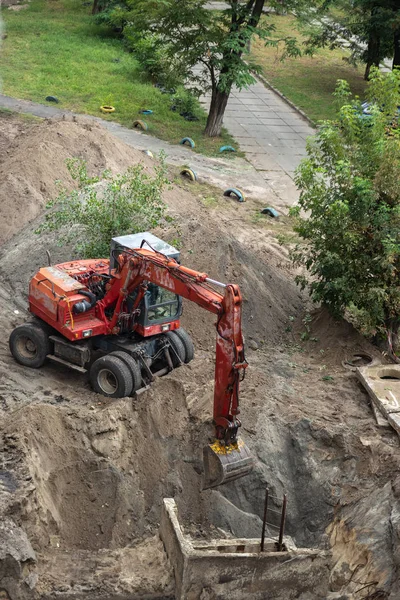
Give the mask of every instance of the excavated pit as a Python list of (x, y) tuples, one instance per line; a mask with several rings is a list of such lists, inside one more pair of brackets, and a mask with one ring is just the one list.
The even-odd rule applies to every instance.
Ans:
[[(174, 598), (174, 577), (158, 535), (163, 498), (176, 499), (184, 533), (201, 542), (219, 538), (259, 538), (261, 531), (265, 487), (270, 489), (268, 537), (276, 537), (283, 492), (288, 494), (286, 532), (298, 546), (332, 551), (327, 599), (399, 599), (400, 504), (399, 443), (395, 433), (375, 425), (367, 396), (357, 381), (355, 373), (344, 366), (356, 356), (371, 355), (374, 360), (383, 358), (345, 323), (336, 323), (321, 310), (313, 316), (311, 340), (301, 344), (305, 301), (295, 287), (285, 248), (276, 244), (276, 224), (256, 225), (250, 215), (260, 207), (248, 201), (245, 207), (225, 200), (213, 206), (204, 206), (201, 188), (174, 187), (165, 198), (176, 223), (155, 232), (158, 236), (172, 241), (178, 233), (182, 243), (182, 264), (207, 272), (215, 279), (240, 283), (244, 299), (244, 326), (250, 366), (241, 388), (242, 436), (258, 460), (252, 475), (215, 490), (201, 491), (201, 448), (211, 437), (215, 329), (213, 316), (186, 302), (182, 323), (191, 334), (196, 346), (196, 360), (159, 380), (139, 398), (109, 401), (93, 393), (84, 377), (50, 365), (32, 372), (14, 363), (6, 346), (10, 330), (24, 320), (28, 279), (45, 261), (45, 249), (49, 249), (55, 264), (71, 256), (72, 248), (60, 248), (53, 234), (34, 236), (35, 222), (29, 224), (4, 245), (0, 255), (0, 323), (3, 333), (0, 349), (0, 448), (3, 460), (0, 470), (0, 511), (4, 518), (0, 533), (0, 588), (13, 600), (126, 600), (134, 598)], [(80, 123), (62, 123), (62, 137), (55, 122), (46, 124), (45, 143), (60, 144), (71, 135), (78, 155), (87, 156), (94, 173), (125, 152), (119, 143), (117, 155), (113, 154), (113, 138), (91, 125), (89, 151), (84, 149), (87, 128), (79, 132)], [(23, 133), (12, 140), (15, 156), (24, 156), (23, 176), (44, 193), (50, 184), (30, 176), (33, 167), (23, 149)], [(65, 156), (65, 146), (56, 152), (49, 179)], [(41, 126), (36, 124), (27, 148), (42, 138)], [(142, 157), (127, 147), (124, 161), (134, 163)], [(289, 595), (300, 600), (323, 600), (310, 589), (307, 595)], [(217, 599), (212, 589), (192, 598)]]

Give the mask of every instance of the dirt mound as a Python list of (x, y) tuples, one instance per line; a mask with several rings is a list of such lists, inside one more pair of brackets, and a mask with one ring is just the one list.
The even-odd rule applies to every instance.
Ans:
[(4, 143), (0, 171), (0, 244), (9, 239), (25, 224), (38, 216), (48, 200), (55, 197), (58, 193), (56, 181), (61, 179), (68, 187), (73, 188), (74, 183), (66, 167), (66, 158), (78, 157), (87, 161), (89, 174), (98, 175), (106, 168), (114, 172), (124, 171), (127, 167), (140, 161), (145, 163), (150, 161), (140, 152), (128, 147), (94, 122), (80, 118), (59, 120), (53, 119), (42, 122), (20, 124), (16, 126), (17, 134), (13, 136), (13, 130), (9, 118), (2, 116), (6, 123), (6, 130), (3, 136)]

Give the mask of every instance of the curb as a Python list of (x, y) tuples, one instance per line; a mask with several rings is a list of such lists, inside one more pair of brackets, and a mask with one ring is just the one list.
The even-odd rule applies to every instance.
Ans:
[(317, 129), (317, 123), (311, 119), (296, 105), (281, 92), (269, 82), (264, 77), (264, 76), (259, 74), (252, 70), (251, 71), (255, 78), (260, 80), (262, 84), (270, 89), (290, 106), (306, 121), (315, 129)]

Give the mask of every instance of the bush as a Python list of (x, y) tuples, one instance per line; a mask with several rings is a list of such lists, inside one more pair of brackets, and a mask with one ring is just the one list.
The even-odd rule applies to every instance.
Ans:
[(84, 258), (106, 257), (109, 253), (110, 242), (113, 237), (147, 230), (156, 227), (162, 219), (165, 212), (165, 205), (161, 196), (163, 189), (168, 184), (164, 159), (161, 155), (160, 166), (155, 168), (155, 175), (151, 176), (145, 173), (142, 165), (131, 166), (125, 174), (112, 175), (106, 171), (99, 177), (90, 178), (87, 173), (86, 162), (80, 159), (71, 159), (67, 161), (67, 167), (73, 179), (78, 182), (78, 189), (69, 192), (62, 186), (59, 196), (46, 207), (50, 210), (45, 216), (45, 222), (36, 232), (61, 230), (61, 242), (75, 242), (78, 255)]
[(121, 33), (126, 25), (128, 16), (126, 6), (118, 0), (99, 0), (98, 7), (98, 12), (94, 18), (95, 22), (100, 25), (106, 25), (112, 29), (115, 32)]
[(179, 65), (170, 58), (167, 47), (160, 37), (155, 34), (144, 34), (140, 32), (132, 25), (127, 25), (124, 30), (125, 43), (128, 49), (132, 51), (141, 68), (143, 73), (148, 76), (154, 81), (168, 88), (172, 88), (182, 83), (183, 77), (181, 74)]
[(308, 157), (302, 162), (296, 173), (296, 182), (301, 192), (298, 206), (291, 211), (296, 218), (295, 230), (306, 243), (295, 247), (293, 257), (295, 264), (304, 266), (312, 277), (301, 276), (297, 278), (302, 287), (308, 287), (312, 298), (327, 305), (335, 314), (342, 315), (348, 310), (363, 330), (369, 333), (384, 332), (390, 340), (397, 335), (400, 322), (400, 288), (399, 284), (400, 262), (400, 186), (398, 177), (400, 166), (400, 136), (396, 128), (400, 103), (400, 72), (396, 71), (385, 75), (374, 69), (367, 90), (367, 97), (370, 103), (368, 116), (364, 115), (360, 100), (351, 96), (347, 82), (339, 81), (335, 95), (339, 104), (337, 121), (327, 121), (322, 123), (316, 136), (307, 142)]
[(186, 89), (182, 86), (180, 86), (175, 94), (173, 98), (173, 107), (183, 116), (190, 116), (195, 117), (199, 109), (199, 103), (198, 99), (194, 96), (192, 92)]

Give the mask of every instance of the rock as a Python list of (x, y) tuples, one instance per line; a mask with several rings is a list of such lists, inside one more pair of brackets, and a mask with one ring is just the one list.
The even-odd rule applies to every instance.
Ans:
[(330, 588), (334, 591), (339, 591), (346, 586), (347, 583), (351, 580), (352, 572), (348, 563), (343, 560), (339, 560), (334, 567), (331, 573), (330, 580)]
[(24, 531), (19, 527), (10, 519), (4, 519), (0, 524), (0, 563), (8, 557), (12, 557), (16, 561), (20, 563), (28, 561), (35, 561), (36, 559), (35, 553)]
[(253, 350), (257, 350), (259, 349), (259, 345), (258, 344), (255, 340), (251, 339), (250, 339), (247, 345), (248, 345), (249, 348)]

